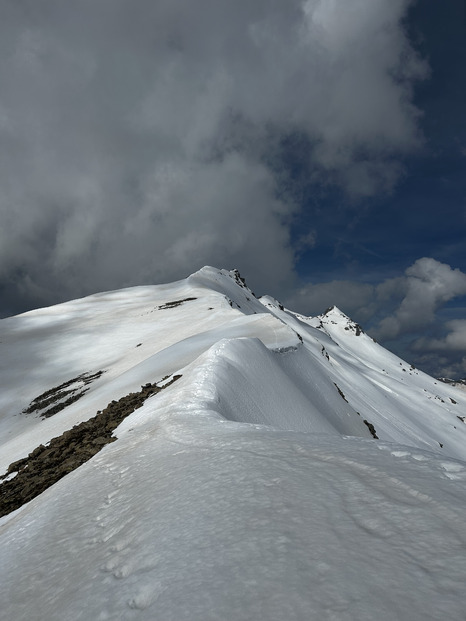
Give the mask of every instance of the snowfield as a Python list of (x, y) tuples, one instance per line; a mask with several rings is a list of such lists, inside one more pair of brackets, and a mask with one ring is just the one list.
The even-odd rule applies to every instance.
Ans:
[[(178, 375), (182, 377), (148, 399), (115, 429), (116, 440), (25, 505), (0, 518), (0, 618), (5, 621), (76, 620), (244, 621), (249, 620), (466, 620), (466, 536), (466, 391), (429, 377), (379, 346), (336, 307), (313, 319), (290, 311), (268, 296), (257, 300), (236, 272), (206, 267), (182, 281), (168, 285), (134, 288), (100, 294), (0, 321), (0, 476), (14, 462), (106, 408), (109, 403), (156, 381), (160, 387)], [(82, 396), (52, 415), (43, 415), (50, 404), (26, 414), (27, 407), (56, 398), (62, 404), (82, 391)], [(50, 398), (50, 389), (66, 385)], [(12, 471), (4, 481), (21, 476)]]

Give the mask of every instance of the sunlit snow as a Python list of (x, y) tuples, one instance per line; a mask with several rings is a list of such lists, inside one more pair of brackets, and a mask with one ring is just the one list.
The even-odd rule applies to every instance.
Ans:
[[(466, 563), (466, 424), (466, 392), (433, 379), (380, 347), (336, 307), (313, 319), (288, 311), (269, 296), (257, 300), (234, 272), (205, 267), (187, 279), (170, 285), (134, 288), (96, 295), (0, 321), (0, 475), (9, 465), (143, 384), (180, 374), (182, 378), (148, 400), (116, 429), (118, 440), (18, 510), (0, 519), (0, 617), (7, 621), (135, 619), (169, 621), (313, 620), (465, 620)], [(83, 373), (92, 373), (105, 372), (89, 385), (83, 397), (49, 419), (23, 412), (39, 394)]]

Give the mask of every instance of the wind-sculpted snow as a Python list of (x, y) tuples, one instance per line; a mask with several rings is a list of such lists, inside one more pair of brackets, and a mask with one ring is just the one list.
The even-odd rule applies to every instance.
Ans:
[[(299, 340), (294, 330), (269, 313), (244, 314), (230, 305), (225, 295), (199, 286), (194, 287), (183, 281), (169, 286), (143, 287), (101, 294), (0, 321), (0, 338), (3, 355), (0, 359), (0, 474), (10, 463), (26, 456), (37, 447), (93, 415), (111, 400), (138, 389), (140, 385), (174, 373), (192, 361), (223, 337), (235, 338), (249, 336), (261, 338), (268, 348), (277, 349), (296, 345)], [(25, 421), (18, 416), (38, 395), (90, 369), (105, 369), (105, 383), (102, 379), (88, 391), (84, 397), (50, 420), (41, 421), (38, 417), (30, 416)], [(243, 296), (253, 298), (252, 293), (238, 286), (227, 272), (221, 276), (227, 283), (226, 291), (233, 295), (235, 288), (239, 290), (237, 301)], [(176, 307), (159, 308), (169, 302), (193, 298)], [(265, 310), (259, 301), (255, 300), (257, 310)], [(216, 278), (219, 271), (211, 268)]]
[(146, 423), (134, 429), (34, 501), (22, 513), (6, 522), (1, 533), (3, 614), (5, 619), (120, 619), (167, 620), (187, 621), (260, 619), (271, 621), (320, 619), (365, 620), (463, 620), (464, 612), (465, 543), (464, 518), (466, 472), (464, 464), (404, 447), (362, 440), (286, 432), (227, 423), (208, 417), (178, 417), (176, 412), (164, 422), (152, 420), (147, 410)]
[(258, 339), (242, 338), (221, 340), (192, 364), (189, 370), (192, 379), (187, 392), (180, 400), (184, 405), (188, 404), (196, 411), (203, 408), (214, 411), (227, 420), (272, 426), (279, 429), (319, 433), (335, 433), (371, 437), (359, 414), (342, 399), (333, 385), (299, 341), (294, 348), (271, 351)]
[[(334, 307), (315, 319), (295, 314), (267, 295), (257, 300), (238, 273), (206, 267), (182, 282), (108, 292), (0, 321), (0, 476), (13, 461), (22, 460), (37, 447), (91, 419), (98, 411), (160, 377), (182, 375), (177, 382), (127, 416), (113, 432), (112, 441), (91, 459), (0, 521), (0, 617), (6, 621), (102, 619), (184, 621), (283, 621), (464, 620), (466, 473), (466, 392), (429, 377), (376, 344), (362, 329)], [(37, 411), (23, 413), (30, 403), (86, 373), (93, 374), (104, 371), (79, 399), (46, 419)]]

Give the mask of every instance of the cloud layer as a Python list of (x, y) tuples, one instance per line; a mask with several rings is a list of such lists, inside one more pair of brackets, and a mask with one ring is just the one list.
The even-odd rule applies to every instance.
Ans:
[[(410, 0), (258, 0), (218, 1), (158, 0), (79, 0), (75, 2), (23, 0), (3, 3), (0, 27), (0, 214), (0, 285), (9, 297), (46, 303), (103, 289), (179, 278), (207, 263), (243, 269), (255, 287), (279, 292), (292, 280), (296, 249), (290, 246), (289, 224), (303, 206), (282, 192), (283, 172), (281, 146), (285, 137), (296, 134), (308, 143), (308, 173), (314, 184), (336, 184), (355, 198), (391, 189), (401, 173), (398, 157), (419, 147), (418, 112), (412, 104), (412, 84), (426, 76), (426, 66), (411, 47), (402, 25)], [(304, 230), (302, 239), (314, 244), (314, 232)]]
[(406, 270), (404, 277), (388, 280), (378, 287), (378, 294), (382, 300), (393, 297), (393, 294), (397, 291), (403, 294), (403, 299), (393, 315), (383, 319), (375, 330), (375, 334), (382, 339), (393, 339), (403, 334), (416, 332), (434, 321), (436, 311), (455, 297), (466, 295), (466, 275), (458, 269), (454, 269), (431, 258), (421, 258)]

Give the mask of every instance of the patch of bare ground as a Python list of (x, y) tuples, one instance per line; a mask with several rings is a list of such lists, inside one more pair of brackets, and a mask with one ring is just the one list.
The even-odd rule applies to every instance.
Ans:
[(370, 432), (374, 439), (379, 439), (376, 432), (375, 428), (373, 424), (368, 422), (365, 418), (363, 421), (364, 423), (368, 428)]
[(22, 413), (29, 414), (39, 411), (42, 418), (48, 418), (61, 411), (66, 407), (80, 399), (89, 390), (87, 386), (100, 377), (105, 372), (100, 370), (95, 373), (84, 373), (44, 392), (33, 400), (27, 408)]
[(179, 300), (171, 301), (157, 307), (158, 310), (163, 310), (173, 308), (181, 305), (186, 302), (195, 300), (198, 298), (193, 297), (189, 297), (184, 299)]
[[(10, 465), (0, 484), (0, 517), (17, 509), (37, 496), (60, 479), (87, 461), (97, 453), (107, 444), (118, 439), (111, 435), (116, 427), (130, 414), (143, 405), (146, 400), (172, 384), (182, 376), (176, 375), (162, 387), (154, 383), (143, 386), (139, 392), (130, 393), (118, 400), (114, 400), (92, 418), (75, 426), (58, 437), (52, 439), (47, 446), (40, 445), (25, 458), (15, 462)], [(62, 385), (50, 391), (63, 390), (66, 386)], [(46, 393), (40, 397), (49, 398)]]

